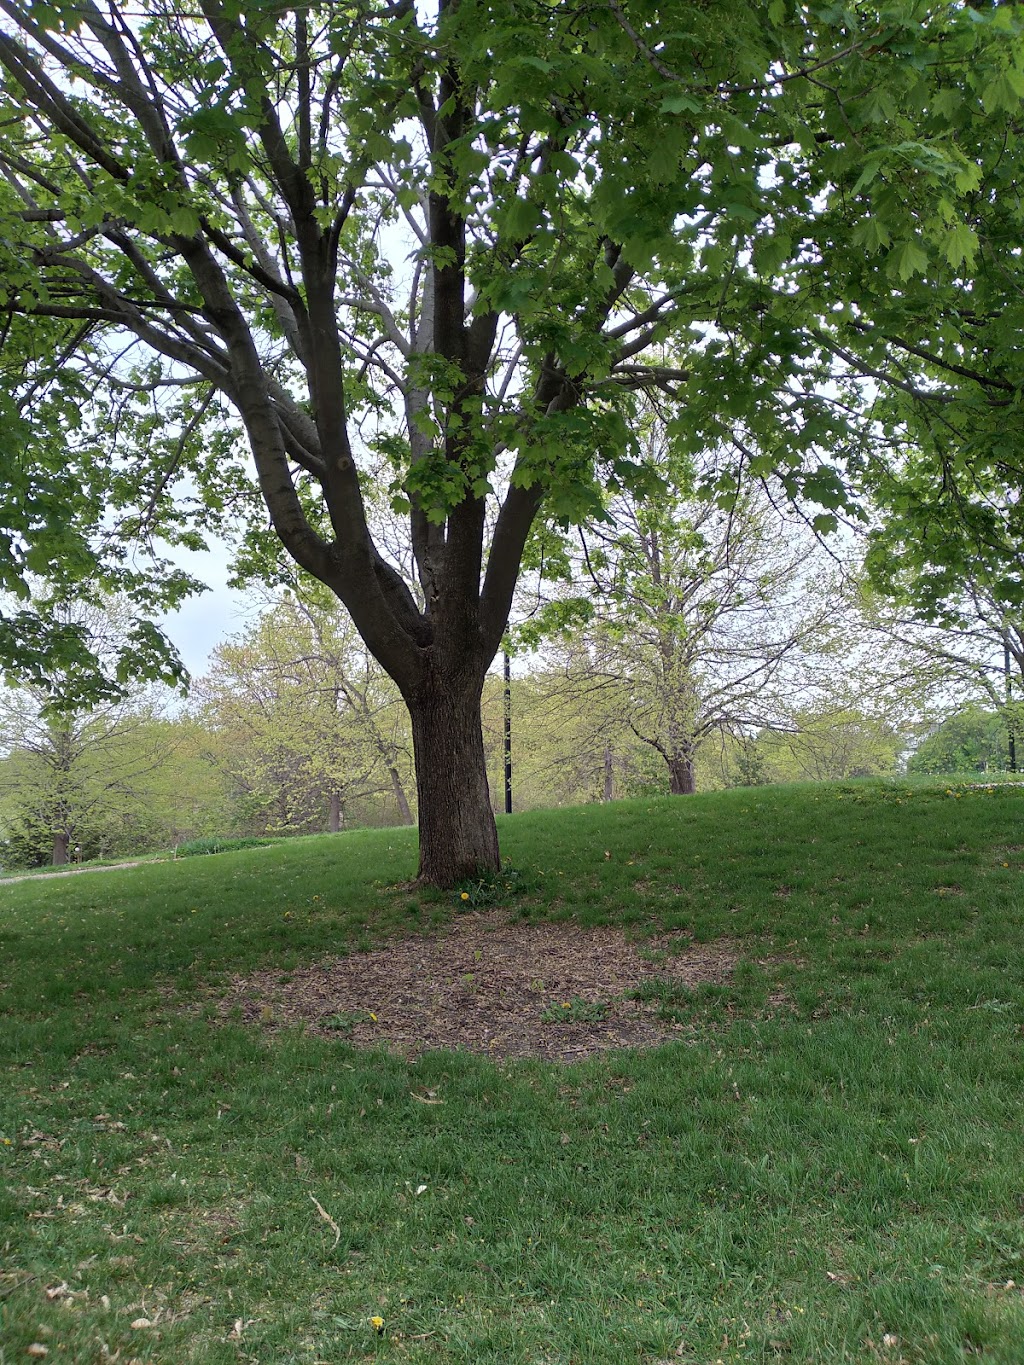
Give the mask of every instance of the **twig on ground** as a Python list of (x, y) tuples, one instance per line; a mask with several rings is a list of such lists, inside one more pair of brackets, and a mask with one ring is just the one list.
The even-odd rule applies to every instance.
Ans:
[(333, 1244), (332, 1249), (336, 1248), (340, 1241), (341, 1235), (341, 1230), (339, 1226), (336, 1222), (315, 1197), (310, 1192), (309, 1196), (323, 1220), (331, 1227), (335, 1234), (335, 1240)]

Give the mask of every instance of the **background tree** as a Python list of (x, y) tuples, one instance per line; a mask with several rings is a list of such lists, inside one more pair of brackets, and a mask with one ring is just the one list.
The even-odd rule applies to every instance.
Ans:
[(1007, 736), (1005, 715), (1002, 710), (996, 711), (973, 704), (948, 717), (923, 739), (908, 761), (908, 773), (935, 774), (971, 772), (1001, 772), (1007, 769)]
[[(156, 701), (145, 685), (119, 685), (116, 695), (86, 707), (81, 704), (76, 657), (60, 669), (52, 651), (47, 654), (48, 671), (43, 682), (0, 689), (0, 798), (7, 841), (23, 861), (65, 864), (76, 845), (87, 856), (116, 849), (127, 851), (144, 847), (156, 838), (155, 825), (145, 804), (146, 782), (169, 758), (168, 734), (157, 722)], [(98, 676), (109, 678), (116, 672), (110, 661), (126, 654), (126, 631), (134, 637), (129, 607), (122, 603), (108, 603), (105, 609), (83, 606), (62, 609), (60, 622), (97, 663)]]
[(899, 771), (909, 740), (882, 712), (850, 708), (837, 710), (831, 708), (826, 711), (799, 710), (793, 715), (791, 727), (764, 730), (756, 738), (756, 750), (763, 764), (763, 770), (772, 782), (827, 781), (892, 774)]
[[(625, 710), (609, 679), (595, 678), (585, 657), (580, 665), (570, 650), (557, 661), (536, 657), (529, 668), (512, 678), (512, 745), (515, 810), (617, 799), (645, 791), (659, 791), (665, 788), (664, 766), (652, 751), (641, 752), (642, 747), (622, 718)], [(484, 726), (496, 809), (503, 809), (503, 687), (493, 674), (485, 691)]]
[(14, 741), (0, 759), (0, 862), (6, 867), (36, 866), (75, 859), (122, 857), (169, 849), (194, 838), (221, 834), (232, 826), (232, 807), (221, 773), (210, 759), (208, 742), (185, 720), (153, 714), (139, 698), (100, 704), (89, 716), (64, 714), (44, 722), (35, 711), (15, 717), (10, 707), (3, 707), (5, 725), (17, 719), (8, 732)]
[[(1024, 603), (1021, 599), (1021, 573), (1009, 558), (1009, 539), (998, 556), (988, 546), (967, 566), (960, 560), (966, 544), (964, 524), (942, 515), (939, 519), (949, 536), (949, 553), (907, 546), (908, 521), (894, 509), (873, 532), (866, 562), (877, 597), (874, 613), (879, 631), (901, 641), (943, 671), (949, 682), (949, 697), (1001, 712), (1005, 750), (1009, 735), (1020, 733), (1019, 707), (1024, 694)], [(1005, 487), (999, 494), (994, 489), (984, 498), (985, 514), (992, 526), (998, 517), (1008, 535), (1016, 514), (1014, 495)], [(911, 455), (903, 468), (904, 477), (916, 459)]]
[(564, 647), (572, 660), (565, 677), (585, 677), (588, 707), (600, 685), (609, 689), (603, 710), (615, 710), (617, 723), (660, 756), (667, 768), (671, 793), (694, 793), (698, 749), (715, 732), (747, 733), (778, 721), (797, 699), (801, 661), (832, 610), (811, 578), (814, 542), (796, 518), (786, 521), (756, 484), (715, 500), (700, 491), (713, 481), (714, 471), (675, 451), (659, 413), (646, 405), (639, 417), (644, 458), (659, 482), (657, 493), (646, 498), (623, 492), (609, 500), (603, 519), (591, 522), (566, 542), (562, 569), (585, 595), (563, 595), (536, 619), (541, 631), (548, 622), (567, 622), (573, 634)]
[(274, 832), (340, 828), (355, 802), (366, 818), (368, 804), (385, 794), (394, 821), (409, 824), (413, 819), (407, 792), (411, 763), (407, 713), (395, 687), (365, 649), (342, 607), (308, 585), (300, 585), (270, 606), (246, 632), (216, 649), (210, 673), (196, 686), (201, 718), (218, 736), (218, 761), (230, 774), (241, 797), (239, 818), (248, 829)]
[[(125, 419), (123, 496), (135, 505), (138, 530), (159, 528), (187, 478), (213, 509), (234, 508), (250, 477), (236, 458), (210, 459), (211, 427), (244, 429), (273, 530), (292, 557), (341, 597), (371, 651), (397, 683), (410, 710), (417, 763), (422, 877), (444, 883), (499, 861), (479, 722), (483, 677), (502, 637), (529, 527), (544, 503), (566, 518), (585, 518), (597, 505), (597, 486), (634, 480), (618, 397), (634, 385), (684, 385), (681, 422), (698, 450), (747, 425), (792, 485), (833, 500), (837, 477), (815, 448), (834, 435), (807, 375), (810, 337), (842, 292), (823, 301), (797, 287), (804, 272), (828, 290), (817, 244), (828, 236), (850, 256), (850, 219), (836, 190), (861, 173), (866, 151), (893, 147), (936, 87), (1016, 77), (1015, 30), (953, 3), (913, 12), (722, 1), (704, 9), (631, 0), (570, 7), (445, 1), (427, 18), (409, 0), (253, 8), (206, 0), (188, 17), (167, 0), (146, 0), (140, 17), (82, 2), (11, 3), (4, 4), (0, 263), (8, 310), (64, 323), (64, 351), (101, 375), (103, 402), (117, 387), (126, 414), (172, 393), (191, 414), (171, 452), (150, 417)], [(915, 272), (920, 228), (958, 214), (961, 116), (936, 105), (930, 116), (926, 196), (918, 220), (871, 202), (870, 221), (887, 225), (898, 280)], [(370, 535), (356, 466), (364, 443), (394, 458), (396, 494), (409, 510), (417, 580), (406, 584)], [(649, 353), (670, 327), (691, 344), (679, 371), (666, 371)], [(892, 292), (888, 279), (866, 280), (858, 301)]]

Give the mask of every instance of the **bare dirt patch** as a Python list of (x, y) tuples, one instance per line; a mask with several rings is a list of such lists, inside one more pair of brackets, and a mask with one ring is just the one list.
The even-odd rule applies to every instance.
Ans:
[(359, 1046), (384, 1046), (410, 1058), (430, 1049), (463, 1049), (500, 1058), (533, 1056), (570, 1062), (607, 1049), (651, 1047), (680, 1036), (687, 1024), (659, 1017), (658, 1004), (627, 998), (642, 984), (656, 979), (684, 992), (706, 983), (728, 983), (738, 960), (737, 949), (730, 943), (697, 944), (681, 933), (632, 943), (618, 928), (586, 928), (570, 923), (527, 924), (500, 911), (463, 915), (440, 932), (390, 942), (387, 946), (289, 972), (265, 971), (234, 979), (217, 1004), (222, 1016), (238, 1012), (245, 1021), (271, 1028), (303, 1024), (309, 1033), (343, 1039)]

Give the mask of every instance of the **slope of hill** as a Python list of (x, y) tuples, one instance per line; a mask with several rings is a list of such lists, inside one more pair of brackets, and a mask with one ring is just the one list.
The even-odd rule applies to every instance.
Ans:
[[(0, 887), (0, 1341), (8, 1358), (177, 1362), (611, 1362), (1024, 1360), (1024, 1233), (1020, 1173), (1024, 1166), (1024, 790), (854, 782), (840, 787), (767, 788), (513, 817), (501, 827), (508, 872), (445, 897), (402, 886), (415, 864), (413, 831), (353, 833), (84, 877)], [(479, 1017), (525, 1020), (518, 1045), (492, 1056), (412, 1045), (412, 1006), (443, 1020), (442, 1042), (488, 1051)], [(317, 998), (330, 963), (352, 995), (343, 1009)]]

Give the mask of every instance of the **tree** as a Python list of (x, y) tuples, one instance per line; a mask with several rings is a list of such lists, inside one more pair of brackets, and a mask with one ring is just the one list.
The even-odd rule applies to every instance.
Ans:
[(1005, 771), (1007, 755), (1005, 715), (974, 705), (969, 705), (946, 719), (921, 742), (908, 762), (908, 772), (930, 774), (988, 771)]
[[(1019, 698), (1024, 682), (1024, 600), (1021, 595), (1023, 577), (1009, 555), (1009, 534), (999, 555), (982, 549), (970, 563), (960, 560), (969, 542), (964, 525), (951, 516), (937, 518), (948, 537), (949, 554), (908, 544), (909, 524), (920, 509), (897, 505), (872, 532), (866, 564), (880, 605), (877, 611), (879, 628), (938, 662), (964, 693), (982, 696), (989, 707), (1011, 708), (1015, 690)], [(1005, 487), (1000, 494), (993, 489), (984, 499), (986, 516), (1010, 521), (1017, 516), (1015, 495)], [(901, 474), (907, 478), (912, 461), (908, 460)]]
[[(780, 720), (806, 685), (806, 653), (835, 607), (813, 583), (813, 540), (795, 518), (788, 521), (777, 512), (766, 492), (754, 486), (736, 491), (721, 505), (699, 490), (713, 481), (713, 468), (700, 468), (673, 448), (663, 418), (648, 405), (638, 415), (645, 461), (658, 478), (658, 494), (642, 498), (625, 491), (609, 500), (603, 517), (580, 529), (577, 544), (566, 542), (560, 568), (585, 595), (560, 596), (549, 606), (546, 617), (572, 631), (566, 647), (577, 667), (567, 671), (585, 679), (589, 707), (597, 690), (607, 688), (620, 725), (657, 753), (666, 766), (672, 794), (695, 793), (697, 751), (714, 732), (747, 733)], [(535, 621), (534, 630), (547, 626), (544, 612)]]
[(772, 781), (829, 781), (894, 773), (899, 768), (902, 754), (907, 746), (907, 738), (882, 711), (871, 712), (851, 707), (843, 710), (829, 709), (825, 711), (807, 710), (796, 712), (790, 729), (766, 730), (757, 736), (757, 750)]
[[(624, 707), (611, 680), (594, 678), (586, 658), (579, 660), (568, 650), (557, 659), (534, 662), (534, 667), (511, 680), (514, 804), (516, 810), (609, 800), (646, 791), (663, 791), (665, 777), (654, 766), (661, 761), (651, 751), (640, 753), (641, 746), (623, 719)], [(493, 772), (500, 774), (503, 761), (503, 698), (498, 679), (492, 679), (492, 687), (485, 692), (485, 738), (490, 736), (489, 752)]]
[[(154, 702), (143, 684), (87, 707), (78, 704), (78, 679), (53, 670), (53, 659), (44, 683), (0, 689), (0, 794), (3, 798), (7, 836), (30, 860), (66, 864), (70, 850), (79, 845), (89, 855), (127, 839), (135, 849), (147, 843), (144, 832), (152, 829), (142, 796), (147, 778), (169, 760), (168, 736), (157, 723)], [(125, 629), (131, 629), (125, 604), (109, 604), (106, 611), (85, 607), (65, 610), (61, 624), (73, 629), (98, 664), (101, 676), (110, 676), (109, 659), (125, 652)]]
[[(1013, 6), (972, 3), (963, 13), (974, 27), (1003, 33), (1001, 61), (969, 73), (966, 81), (952, 71), (941, 72), (931, 92), (918, 81), (915, 117), (878, 122), (855, 182), (838, 179), (831, 237), (826, 216), (817, 239), (818, 281), (803, 280), (822, 299), (841, 298), (818, 331), (823, 367), (837, 366), (842, 378), (831, 389), (837, 403), (867, 402), (871, 418), (858, 444), (846, 446), (853, 483), (872, 509), (871, 575), (878, 586), (912, 609), (917, 619), (962, 627), (965, 584), (1009, 620), (1020, 617), (1024, 588), (1019, 569), (1019, 548), (1024, 527), (1024, 450), (1015, 414), (1024, 392), (1021, 236), (1024, 222), (1018, 188), (1023, 172), (1018, 99), (1024, 86), (1021, 68), (1021, 11)], [(859, 254), (835, 250), (852, 196), (873, 209), (856, 230)], [(880, 269), (889, 271), (894, 284), (887, 298), (872, 290), (870, 282)], [(937, 157), (934, 139), (954, 128), (954, 138)], [(897, 231), (899, 221), (917, 223), (913, 243)]]
[(230, 773), (248, 811), (246, 825), (274, 832), (341, 828), (352, 805), (386, 794), (400, 823), (413, 823), (406, 787), (409, 771), (407, 712), (393, 684), (362, 646), (343, 608), (314, 585), (297, 581), (291, 591), (271, 604), (248, 630), (215, 650), (210, 673), (196, 687), (202, 720), (221, 738), (217, 759)]
[(170, 848), (187, 839), (221, 833), (227, 826), (229, 805), (221, 778), (187, 721), (154, 715), (138, 699), (101, 703), (90, 713), (50, 715), (48, 721), (30, 709), (18, 715), (10, 705), (0, 705), (6, 738), (4, 757), (0, 758), (0, 861), (6, 866), (60, 865), (72, 859), (133, 855)]
[[(565, 520), (583, 519), (600, 504), (599, 488), (637, 482), (620, 401), (635, 386), (675, 386), (686, 396), (679, 421), (698, 450), (752, 426), (792, 486), (834, 502), (838, 478), (815, 447), (835, 435), (805, 374), (812, 336), (837, 298), (803, 294), (800, 277), (823, 278), (816, 242), (848, 235), (853, 220), (835, 191), (863, 173), (865, 156), (896, 143), (933, 88), (1017, 71), (1016, 31), (958, 4), (847, 9), (809, 5), (586, 0), (581, 6), (442, 0), (429, 19), (408, 0), (294, 6), (204, 0), (186, 17), (171, 0), (145, 0), (137, 16), (87, 0), (5, 1), (0, 51), (4, 80), (0, 258), (7, 310), (59, 324), (68, 367), (97, 372), (96, 399), (118, 415), (120, 490), (144, 535), (173, 517), (175, 487), (194, 487), (218, 516), (234, 511), (251, 478), (225, 438), (212, 459), (213, 431), (243, 430), (274, 533), (291, 557), (341, 598), (370, 650), (399, 686), (411, 714), (417, 773), (421, 878), (445, 884), (499, 862), (479, 720), (483, 678), (502, 637), (530, 525), (544, 504)], [(892, 239), (893, 279), (913, 272), (920, 229), (958, 212), (961, 118), (933, 112), (928, 150), (936, 189), (917, 220), (869, 205)], [(416, 580), (408, 584), (371, 536), (357, 467), (368, 446), (393, 460), (395, 495), (409, 512)], [(677, 370), (660, 365), (650, 351), (671, 328), (688, 347)], [(886, 278), (866, 281), (864, 298), (892, 292)], [(75, 451), (85, 488), (94, 487), (90, 459)]]

